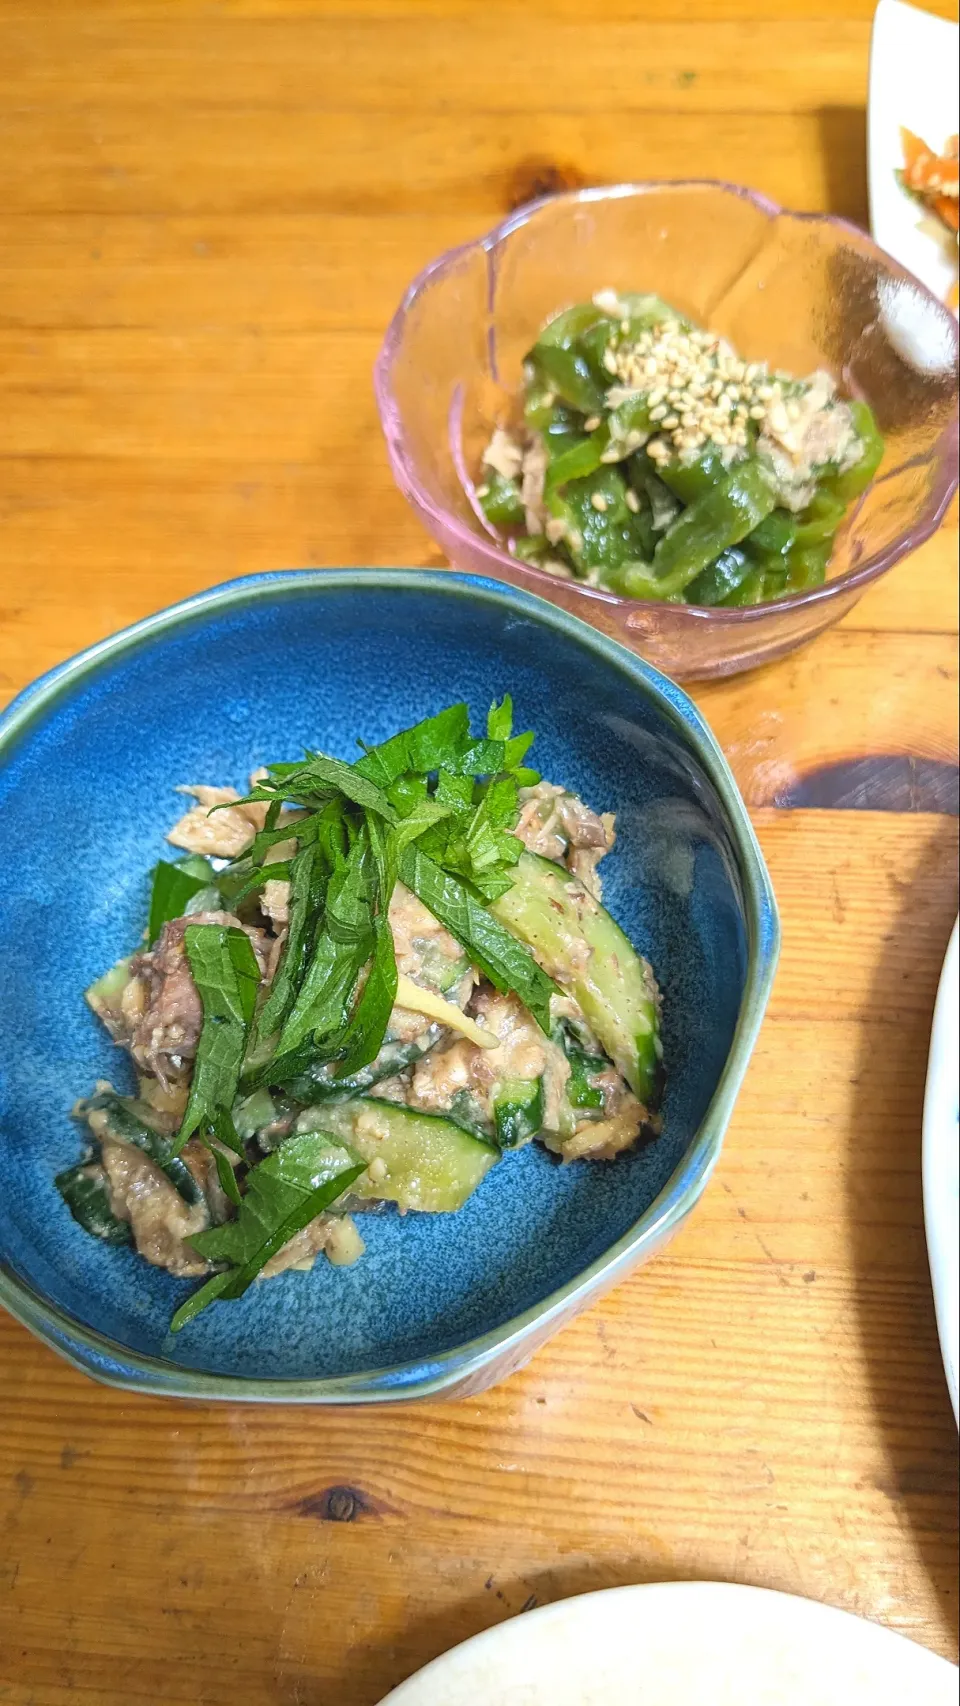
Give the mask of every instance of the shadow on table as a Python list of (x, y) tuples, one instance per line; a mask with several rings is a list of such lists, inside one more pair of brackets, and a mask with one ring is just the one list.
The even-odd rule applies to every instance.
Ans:
[[(911, 882), (903, 885), (902, 907), (885, 941), (869, 998), (873, 1014), (894, 1009), (890, 1022), (866, 1026), (855, 1082), (863, 1087), (864, 1120), (851, 1122), (860, 1139), (849, 1157), (846, 1178), (856, 1280), (856, 1305), (863, 1355), (876, 1415), (886, 1447), (889, 1464), (875, 1486), (890, 1499), (899, 1520), (908, 1522), (948, 1626), (957, 1634), (956, 1552), (958, 1488), (958, 1439), (941, 1360), (924, 1233), (921, 1164), (922, 1108), (932, 1015), (942, 962), (957, 909), (954, 863), (956, 832), (953, 820), (944, 816), (933, 830)], [(878, 1079), (896, 1089), (889, 1123), (880, 1131), (871, 1128), (878, 1098), (869, 1086)], [(887, 1246), (891, 1235), (906, 1247), (900, 1262), (891, 1261)]]
[(845, 218), (866, 229), (870, 228), (867, 195), (867, 113), (863, 106), (829, 106), (818, 109), (816, 115), (821, 137), (821, 156), (824, 163), (827, 193), (825, 211)]

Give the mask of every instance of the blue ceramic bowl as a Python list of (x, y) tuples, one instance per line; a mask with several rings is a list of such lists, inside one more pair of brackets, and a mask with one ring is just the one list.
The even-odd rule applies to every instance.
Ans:
[[(719, 748), (687, 696), (648, 665), (550, 604), (497, 583), (449, 574), (364, 569), (263, 575), (229, 583), (144, 621), (56, 669), (15, 700), (0, 723), (0, 865), (9, 875), (0, 939), (5, 991), (0, 1022), (0, 1300), (39, 1336), (92, 1375), (135, 1389), (193, 1397), (316, 1402), (378, 1401), (478, 1390), (519, 1366), (559, 1324), (662, 1243), (692, 1209), (712, 1169), (767, 1000), (779, 947), (775, 900), (745, 809)], [(665, 995), (665, 1130), (658, 1141), (612, 1164), (559, 1165), (537, 1144), (504, 1158), (457, 1216), (382, 1216), (366, 1227), (368, 1252), (354, 1268), (290, 1272), (203, 1316), (171, 1341), (166, 1325), (191, 1286), (85, 1235), (69, 1216), (52, 1181), (83, 1147), (68, 1109), (100, 1076), (126, 1082), (126, 1062), (81, 1000), (84, 987), (137, 940), (144, 921), (149, 872), (178, 808), (173, 786), (182, 781), (243, 782), (254, 763), (294, 755), (306, 743), (346, 756), (460, 696), (480, 715), (503, 690), (512, 692), (520, 725), (537, 729), (536, 763), (597, 806), (618, 811), (619, 841), (604, 870), (610, 907), (653, 964)]]

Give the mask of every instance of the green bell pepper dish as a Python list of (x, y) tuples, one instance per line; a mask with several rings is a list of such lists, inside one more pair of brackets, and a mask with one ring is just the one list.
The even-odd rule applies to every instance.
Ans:
[(606, 290), (553, 316), (543, 327), (525, 358), (522, 408), (515, 425), (499, 427), (485, 453), (477, 495), (487, 518), (515, 557), (596, 587), (639, 599), (727, 608), (765, 603), (823, 583), (837, 531), (880, 467), (885, 443), (867, 403), (841, 399), (830, 377), (820, 372), (804, 380), (742, 358), (721, 338), (698, 327), (657, 297)]

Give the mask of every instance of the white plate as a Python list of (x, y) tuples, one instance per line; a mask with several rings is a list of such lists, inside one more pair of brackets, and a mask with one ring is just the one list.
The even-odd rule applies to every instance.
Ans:
[(960, 1362), (960, 1043), (957, 1036), (960, 1029), (960, 946), (960, 921), (955, 925), (944, 962), (934, 1014), (923, 1115), (923, 1191), (926, 1232), (941, 1348), (954, 1414), (958, 1420), (958, 1366)]
[(868, 165), (871, 229), (878, 244), (914, 274), (942, 300), (957, 276), (957, 241), (898, 184), (894, 173), (904, 165), (900, 129), (904, 125), (936, 149), (960, 129), (960, 74), (958, 70), (959, 26), (896, 0), (879, 0), (874, 21), (871, 49), (868, 134)]
[(585, 1595), (520, 1616), (472, 1639), (431, 1664), (388, 1696), (389, 1706), (922, 1706), (956, 1706), (958, 1673), (950, 1663), (886, 1629), (814, 1602), (759, 1588), (714, 1583), (673, 1583), (626, 1587)]

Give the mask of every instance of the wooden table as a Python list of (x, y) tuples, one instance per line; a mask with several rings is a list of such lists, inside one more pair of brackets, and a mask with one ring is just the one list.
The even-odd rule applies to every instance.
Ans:
[[(920, 1210), (920, 1114), (931, 1005), (956, 902), (956, 518), (867, 596), (842, 626), (776, 667), (699, 693), (747, 792), (782, 906), (785, 947), (771, 1009), (710, 1191), (669, 1251), (569, 1327), (524, 1372), (480, 1399), (377, 1413), (187, 1405), (130, 1397), (89, 1383), (4, 1316), (0, 1321), (0, 1702), (365, 1706), (451, 1643), (536, 1604), (612, 1584), (695, 1576), (766, 1584), (847, 1606), (952, 1655), (957, 1621), (957, 1441), (938, 1353)], [(373, 406), (369, 371), (384, 326), (408, 277), (429, 258), (544, 187), (628, 177), (704, 174), (748, 181), (786, 203), (866, 219), (864, 121), (871, 0), (525, 0), (189, 0), (7, 1), (0, 8), (3, 149), (0, 203), (0, 501), (3, 563), (0, 685), (5, 695), (78, 648), (160, 606), (233, 575), (282, 565), (440, 561), (391, 483)]]

